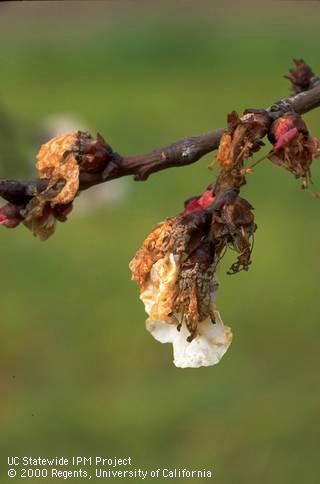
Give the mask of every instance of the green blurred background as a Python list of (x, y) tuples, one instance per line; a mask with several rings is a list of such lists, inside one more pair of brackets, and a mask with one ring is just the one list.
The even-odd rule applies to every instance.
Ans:
[[(7, 484), (7, 455), (132, 456), (135, 466), (147, 469), (165, 467), (213, 468), (218, 484), (319, 482), (320, 404), (319, 366), (320, 360), (319, 293), (320, 249), (319, 201), (302, 191), (291, 175), (270, 164), (260, 165), (243, 191), (255, 208), (258, 229), (255, 240), (254, 261), (251, 271), (231, 277), (225, 274), (233, 257), (226, 259), (221, 267), (218, 306), (226, 323), (234, 329), (234, 342), (219, 366), (186, 371), (173, 367), (171, 345), (159, 345), (144, 329), (145, 314), (127, 264), (153, 225), (181, 209), (184, 199), (201, 192), (212, 180), (213, 174), (206, 169), (212, 155), (191, 166), (155, 174), (145, 184), (124, 179), (124, 196), (73, 214), (47, 243), (38, 242), (24, 227), (12, 231), (1, 229), (0, 424), (0, 481)], [(0, 134), (0, 167), (1, 177), (24, 176), (32, 171), (31, 162), (39, 146), (35, 133), (45, 118), (56, 113), (72, 113), (85, 121), (94, 134), (97, 130), (122, 154), (139, 154), (187, 136), (198, 134), (225, 125), (227, 112), (252, 107), (264, 107), (288, 93), (289, 85), (283, 78), (294, 57), (303, 57), (319, 75), (319, 2), (232, 3), (175, 1), (167, 2), (13, 2), (0, 5), (1, 121), (8, 119)], [(305, 116), (312, 134), (320, 136), (319, 110)], [(313, 172), (314, 190), (320, 190), (320, 172), (316, 161)]]

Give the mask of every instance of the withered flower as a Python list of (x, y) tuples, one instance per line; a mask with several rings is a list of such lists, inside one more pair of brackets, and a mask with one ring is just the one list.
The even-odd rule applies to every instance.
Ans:
[(0, 224), (9, 228), (16, 227), (21, 221), (37, 237), (41, 240), (46, 240), (54, 233), (56, 221), (64, 222), (72, 209), (72, 202), (80, 191), (79, 176), (81, 172), (94, 173), (103, 172), (112, 154), (112, 150), (98, 133), (96, 140), (86, 133), (80, 131), (55, 137), (41, 146), (40, 150), (37, 156), (37, 166), (39, 177), (48, 180), (48, 184), (45, 190), (27, 199), (20, 205), (8, 204), (0, 209)]
[(33, 234), (36, 237), (43, 241), (47, 240), (55, 231), (56, 219), (51, 208), (49, 204), (44, 205), (46, 206), (41, 207), (41, 211), (38, 212), (38, 214), (30, 212), (30, 215), (27, 215), (23, 222), (23, 223)]
[(220, 171), (215, 187), (218, 192), (221, 193), (233, 187), (238, 189), (246, 183), (246, 174), (250, 172), (250, 168), (244, 167), (244, 162), (260, 149), (264, 144), (262, 139), (267, 133), (271, 123), (270, 115), (264, 110), (246, 111), (241, 119), (235, 111), (231, 112), (228, 116), (228, 127), (221, 140), (215, 160), (219, 165)]
[(46, 143), (42, 145), (38, 154), (36, 166), (38, 170), (39, 177), (50, 180), (50, 188), (59, 180), (64, 180), (64, 185), (51, 201), (51, 205), (62, 204), (66, 204), (72, 202), (79, 190), (79, 177), (80, 171), (95, 172), (103, 171), (109, 159), (112, 152), (111, 148), (106, 143), (99, 133), (95, 141), (88, 133), (78, 131), (53, 138)]
[(218, 260), (214, 243), (211, 239), (211, 228), (212, 214), (207, 209), (214, 201), (212, 190), (208, 190), (200, 197), (194, 197), (186, 202), (185, 209), (181, 214), (167, 219), (150, 233), (130, 263), (133, 278), (140, 286), (140, 296), (149, 317), (146, 322), (147, 330), (160, 342), (173, 344), (174, 362), (177, 367), (196, 367), (216, 364), (227, 350), (232, 340), (232, 334), (230, 328), (224, 326), (214, 303), (218, 285), (215, 274)]
[(31, 203), (35, 200), (33, 198), (22, 211), (19, 212), (23, 215), (23, 223), (28, 229), (32, 231), (33, 235), (43, 241), (47, 240), (54, 233), (57, 221), (64, 222), (67, 220), (67, 216), (72, 210), (72, 203), (64, 205), (54, 205), (53, 207), (47, 202), (42, 203), (37, 200), (35, 204)]
[(7, 228), (15, 228), (22, 222), (28, 229), (32, 231), (33, 235), (41, 240), (46, 240), (54, 233), (56, 222), (57, 220), (63, 222), (67, 220), (67, 215), (72, 211), (72, 203), (65, 205), (56, 205), (52, 208), (48, 202), (40, 202), (33, 197), (27, 205), (16, 205), (9, 203), (0, 208), (0, 225), (1, 225)]
[(156, 227), (148, 236), (130, 263), (132, 277), (140, 287), (140, 296), (149, 317), (146, 322), (147, 330), (161, 343), (173, 343), (174, 362), (177, 367), (190, 367), (209, 366), (218, 363), (228, 348), (232, 340), (232, 330), (224, 325), (215, 306), (215, 300), (218, 288), (218, 283), (216, 274), (218, 265), (226, 250), (229, 246), (239, 253), (238, 260), (230, 269), (230, 274), (249, 267), (252, 248), (252, 237), (256, 227), (251, 205), (245, 200), (239, 197), (237, 189), (230, 189), (215, 196), (214, 188), (210, 187), (200, 196), (191, 198), (185, 202), (184, 211), (176, 216), (167, 219)]
[(305, 91), (313, 87), (314, 82), (316, 78), (311, 68), (301, 59), (294, 59), (295, 68), (290, 69), (289, 74), (283, 76), (287, 79), (291, 81), (292, 85), (292, 89), (294, 93), (297, 93)]
[(228, 116), (228, 128), (221, 139), (216, 159), (222, 169), (228, 169), (235, 168), (245, 160), (251, 157), (255, 152), (259, 150), (264, 143), (260, 140), (267, 134), (270, 123), (269, 116), (266, 111), (248, 111), (240, 118), (234, 110)]
[(307, 185), (311, 178), (311, 171), (310, 169), (313, 159), (320, 155), (320, 145), (318, 139), (310, 137), (307, 127), (303, 120), (298, 114), (290, 112), (275, 120), (272, 125), (268, 136), (270, 141), (273, 145), (273, 150), (268, 154), (268, 159), (278, 166), (282, 166), (293, 174), (297, 178), (302, 179), (302, 185), (304, 189)]

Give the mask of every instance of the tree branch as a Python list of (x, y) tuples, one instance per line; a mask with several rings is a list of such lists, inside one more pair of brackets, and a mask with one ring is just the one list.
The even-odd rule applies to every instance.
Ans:
[[(187, 137), (168, 146), (160, 148), (141, 156), (122, 156), (115, 152), (111, 151), (106, 167), (103, 172), (93, 173), (82, 171), (80, 175), (80, 191), (87, 189), (92, 186), (124, 176), (133, 175), (135, 180), (140, 181), (146, 180), (151, 174), (168, 168), (184, 166), (194, 163), (207, 154), (217, 149), (225, 129), (218, 129), (212, 132), (199, 136)], [(260, 110), (268, 114), (273, 121), (285, 113), (293, 111), (301, 115), (320, 106), (320, 81), (310, 70), (312, 77), (308, 84), (311, 88), (280, 100), (265, 110)], [(34, 179), (32, 180), (0, 180), (0, 196), (12, 203), (17, 204), (24, 203), (47, 188), (49, 181), (45, 179)], [(251, 112), (256, 110), (250, 109), (245, 112)], [(296, 82), (291, 79), (294, 86)]]

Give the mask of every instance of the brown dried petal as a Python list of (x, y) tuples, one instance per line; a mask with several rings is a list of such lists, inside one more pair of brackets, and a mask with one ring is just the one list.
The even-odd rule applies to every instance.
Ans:
[(77, 139), (77, 132), (53, 138), (47, 143), (42, 145), (37, 156), (37, 165), (38, 173), (40, 178), (45, 178), (50, 180), (50, 187), (59, 180), (64, 180), (65, 184), (61, 191), (52, 200), (52, 204), (66, 204), (73, 201), (79, 189), (79, 167), (75, 155)]
[(242, 269), (247, 270), (251, 262), (252, 241), (252, 237), (256, 229), (252, 207), (245, 199), (238, 197), (229, 203), (225, 204), (220, 212), (213, 217), (212, 226), (212, 230), (215, 240), (215, 249), (217, 254), (221, 254), (227, 246), (232, 246), (239, 254), (238, 258), (236, 263), (232, 265), (230, 273), (238, 272)]
[(302, 133), (299, 133), (285, 145), (275, 152), (271, 151), (267, 158), (274, 163), (281, 166), (282, 166), (293, 174), (297, 178), (301, 178), (307, 181), (310, 177), (310, 168), (313, 160), (318, 154), (317, 144), (310, 138)]
[(50, 215), (45, 221), (40, 218), (34, 218), (28, 221), (23, 221), (23, 224), (30, 230), (31, 230), (34, 236), (43, 241), (47, 240), (54, 233), (55, 229), (55, 225), (56, 221), (53, 215)]
[(228, 167), (232, 165), (231, 154), (232, 142), (232, 138), (231, 134), (227, 133), (224, 133), (220, 142), (218, 152), (216, 156), (216, 160), (222, 168), (223, 167)]
[(240, 197), (237, 197), (233, 204), (229, 204), (225, 207), (224, 211), (224, 215), (227, 223), (231, 223), (236, 227), (243, 226), (247, 226), (253, 223), (254, 219), (253, 211), (251, 211), (252, 207), (250, 203), (246, 200)]
[(53, 210), (49, 203), (37, 198), (33, 198), (21, 212), (24, 218), (23, 223), (28, 229), (32, 231), (33, 235), (43, 241), (48, 239), (54, 233), (55, 229), (56, 219), (54, 215)]
[(319, 156), (319, 141), (315, 138), (310, 137), (306, 126), (302, 118), (295, 113), (289, 113), (277, 119), (272, 125), (269, 134), (269, 138), (273, 145), (273, 149), (267, 157), (270, 161), (279, 166), (282, 166), (296, 177), (302, 179), (302, 187), (305, 188), (308, 184), (308, 182), (311, 177), (311, 173), (310, 169), (313, 159)]
[(148, 236), (141, 247), (130, 262), (129, 267), (132, 273), (132, 278), (142, 289), (145, 286), (153, 264), (163, 257), (169, 252), (173, 241), (171, 237), (173, 221), (173, 219), (167, 219), (166, 221), (156, 227)]

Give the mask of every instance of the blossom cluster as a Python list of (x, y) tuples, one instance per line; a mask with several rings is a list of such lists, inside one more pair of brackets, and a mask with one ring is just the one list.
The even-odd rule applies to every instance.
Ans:
[(251, 206), (235, 192), (216, 196), (210, 187), (200, 197), (194, 197), (186, 202), (184, 211), (176, 216), (167, 219), (152, 230), (130, 263), (132, 277), (139, 286), (141, 299), (148, 315), (146, 326), (149, 332), (161, 343), (173, 343), (174, 362), (177, 367), (190, 367), (209, 366), (218, 363), (227, 350), (232, 340), (231, 328), (225, 326), (215, 305), (216, 294), (218, 289), (217, 268), (225, 247), (230, 245), (245, 257), (246, 251), (245, 240), (247, 244), (255, 228)]
[(103, 170), (110, 154), (110, 148), (99, 134), (95, 140), (87, 133), (79, 131), (55, 137), (42, 145), (37, 156), (36, 166), (39, 178), (49, 181), (46, 189), (39, 193), (36, 193), (20, 203), (9, 203), (0, 208), (0, 224), (8, 228), (14, 228), (22, 222), (33, 234), (41, 240), (47, 240), (54, 232), (57, 221), (64, 222), (71, 211), (74, 198), (80, 193), (79, 178), (82, 171), (93, 173)]

